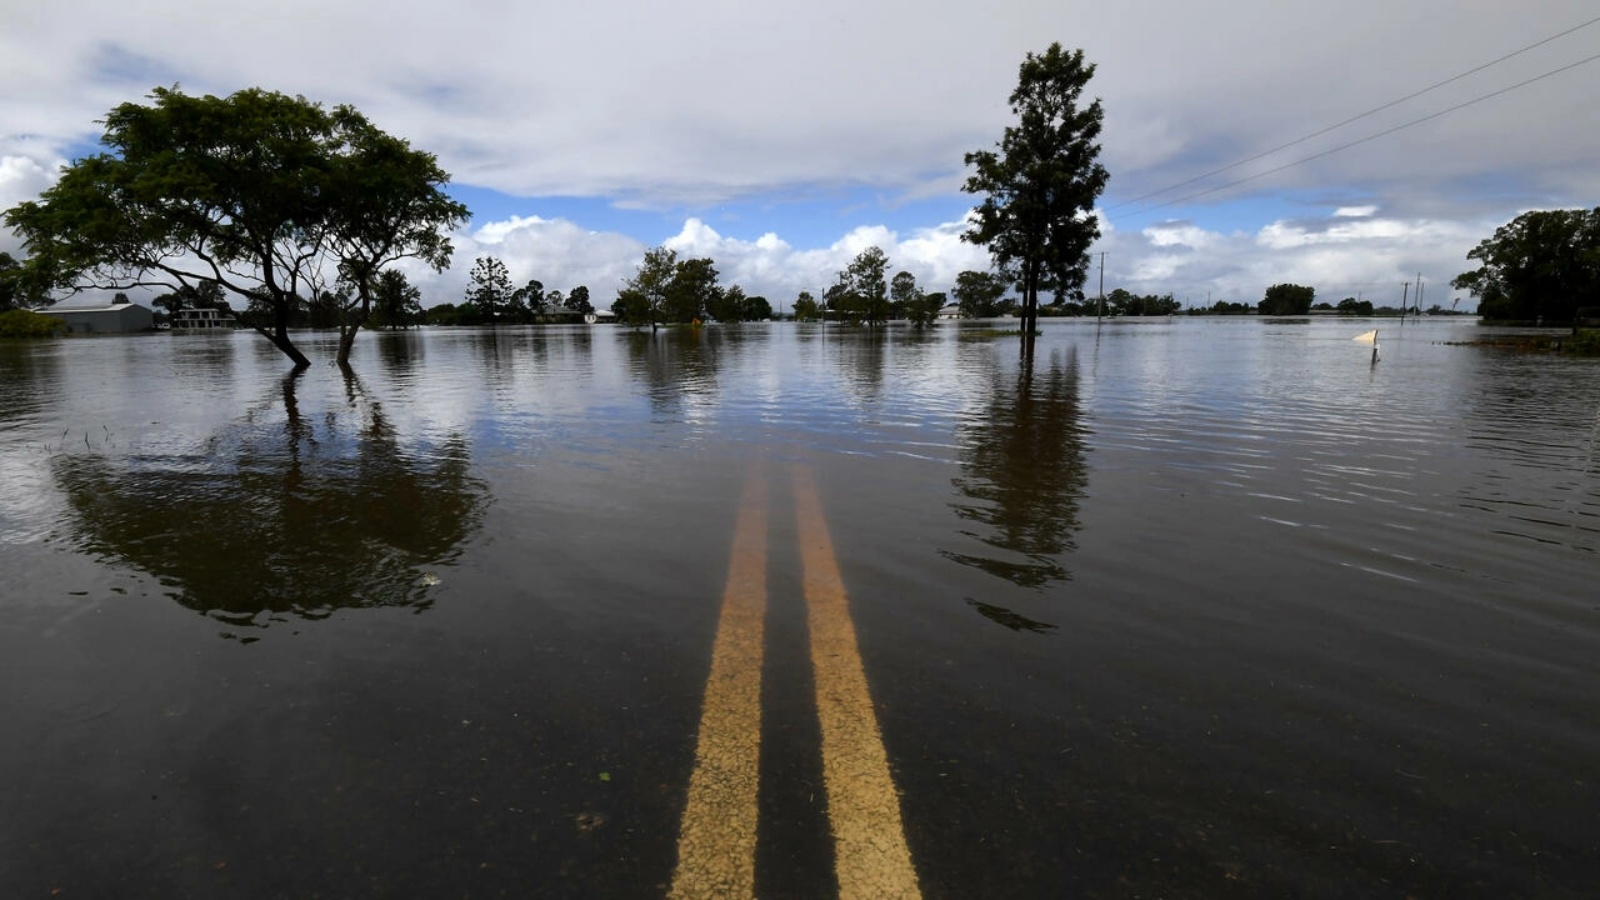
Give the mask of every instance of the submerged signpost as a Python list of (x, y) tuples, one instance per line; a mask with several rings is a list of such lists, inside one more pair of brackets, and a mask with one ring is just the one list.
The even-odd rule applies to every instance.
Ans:
[(1370, 344), (1372, 348), (1371, 363), (1376, 364), (1380, 358), (1377, 329), (1373, 329), (1351, 339), (1356, 342)]

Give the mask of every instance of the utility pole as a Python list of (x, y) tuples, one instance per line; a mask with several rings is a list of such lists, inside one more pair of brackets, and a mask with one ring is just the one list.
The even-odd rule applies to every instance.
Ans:
[(1402, 325), (1408, 315), (1409, 303), (1409, 294), (1410, 282), (1403, 283), (1402, 318)]
[(1421, 314), (1421, 305), (1423, 301), (1424, 283), (1419, 270), (1416, 281), (1418, 289), (1418, 296), (1415, 305), (1419, 318)]
[(1103, 317), (1104, 309), (1104, 267), (1106, 252), (1102, 251), (1100, 263), (1099, 280), (1099, 301), (1097, 315), (1097, 323)]

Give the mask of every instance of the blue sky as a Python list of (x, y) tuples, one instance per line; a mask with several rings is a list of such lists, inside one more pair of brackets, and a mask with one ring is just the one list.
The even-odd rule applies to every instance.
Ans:
[[(1102, 161), (1112, 174), (1102, 205), (1108, 288), (1253, 301), (1273, 282), (1310, 283), (1328, 300), (1356, 285), (1396, 286), (1419, 271), (1436, 286), (1469, 267), (1467, 251), (1523, 210), (1600, 204), (1600, 104), (1592, 103), (1600, 36), (1593, 0), (1349, 0), (1342, 4), (1128, 0), (1120, 4), (823, 0), (791, 7), (692, 0), (670, 5), (603, 0), (582, 4), (467, 2), (447, 8), (406, 2), (282, 0), (261, 16), (239, 17), (169, 0), (65, 1), (11, 6), (0, 39), (0, 206), (37, 196), (63, 162), (94, 142), (105, 110), (177, 81), (186, 92), (224, 94), (251, 85), (359, 107), (377, 125), (437, 154), (475, 217), (456, 237), (456, 262), (444, 273), (409, 271), (430, 303), (458, 300), (475, 257), (497, 255), (518, 281), (536, 277), (550, 286), (588, 285), (603, 305), (653, 244), (715, 259), (724, 281), (779, 300), (824, 288), (857, 251), (875, 244), (929, 289), (943, 290), (961, 269), (985, 267), (984, 252), (961, 241), (963, 153), (992, 146), (1010, 119), (1005, 100), (1024, 55), (1058, 40), (1099, 67), (1089, 89), (1105, 106)], [(1190, 186), (1179, 183), (1372, 111), (1372, 115)], [(0, 231), (0, 250), (18, 252), (16, 238)]]

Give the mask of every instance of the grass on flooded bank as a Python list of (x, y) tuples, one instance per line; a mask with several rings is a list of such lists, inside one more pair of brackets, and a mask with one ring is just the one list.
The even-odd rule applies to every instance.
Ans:
[(1501, 336), (1465, 341), (1443, 342), (1451, 346), (1470, 346), (1491, 347), (1536, 352), (1558, 352), (1576, 356), (1600, 356), (1600, 330), (1583, 330), (1576, 334), (1562, 335)]
[(0, 338), (50, 338), (67, 332), (67, 325), (59, 319), (25, 310), (17, 309), (0, 313)]
[[(1019, 338), (1024, 333), (1019, 329), (983, 328), (964, 329), (958, 330), (958, 340), (982, 340), (1004, 338)], [(1042, 332), (1034, 331), (1035, 338)]]

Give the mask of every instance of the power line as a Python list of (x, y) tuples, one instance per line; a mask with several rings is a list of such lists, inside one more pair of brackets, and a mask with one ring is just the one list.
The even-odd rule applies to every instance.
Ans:
[(1199, 198), (1262, 178), (1267, 176), (1377, 139), (1493, 98), (1600, 59), (1600, 53), (1515, 84), (1367, 136), (1222, 185), (1109, 218), (1122, 218), (1137, 213), (1146, 213)]
[[(1587, 21), (1409, 94), (1339, 122), (1233, 163), (1156, 190), (1107, 208), (1107, 212), (1125, 207), (1235, 169), (1359, 121), (1455, 82), (1600, 22), (1600, 16)], [(1150, 207), (1156, 209), (1167, 204)]]

